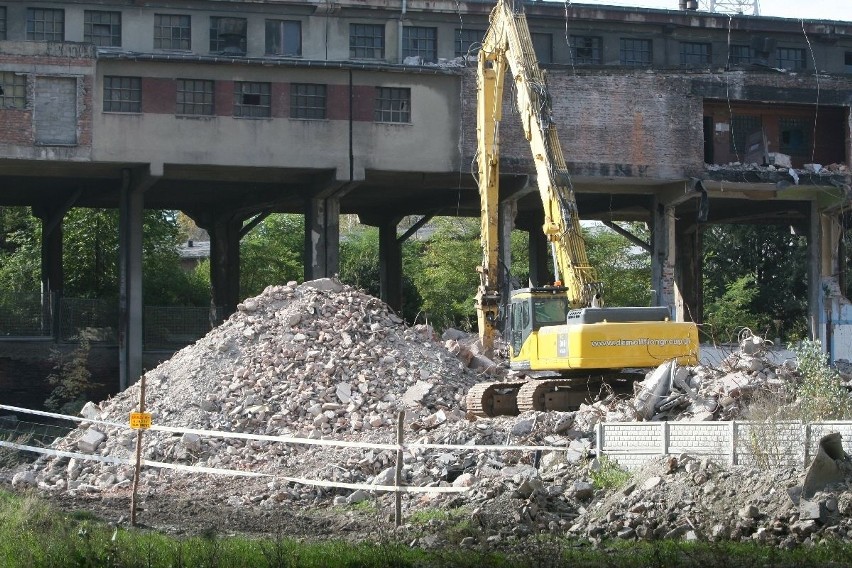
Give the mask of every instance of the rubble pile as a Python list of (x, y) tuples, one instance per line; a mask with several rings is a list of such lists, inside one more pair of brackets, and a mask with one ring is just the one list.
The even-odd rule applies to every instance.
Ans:
[[(409, 328), (379, 300), (327, 278), (302, 285), (270, 286), (260, 296), (245, 300), (229, 320), (146, 375), (146, 407), (156, 425), (317, 439), (327, 435), (367, 440), (371, 431), (381, 431), (378, 442), (392, 442), (397, 413), (405, 408), (409, 421), (428, 427), (445, 421), (452, 410), (456, 419), (463, 415), (465, 392), (480, 379), (444, 349), (428, 328)], [(144, 457), (151, 460), (176, 461), (211, 467), (263, 470), (305, 461), (301, 449), (256, 441), (208, 438), (189, 433), (179, 436), (153, 431), (145, 435)], [(107, 487), (128, 482), (132, 475), (131, 467), (94, 465), (59, 458), (40, 463), (40, 484), (46, 488)], [(123, 458), (131, 456), (136, 436), (131, 430), (85, 424), (55, 444), (55, 448)], [(84, 417), (125, 424), (130, 412), (138, 409), (140, 391), (138, 383), (112, 399), (83, 409)]]

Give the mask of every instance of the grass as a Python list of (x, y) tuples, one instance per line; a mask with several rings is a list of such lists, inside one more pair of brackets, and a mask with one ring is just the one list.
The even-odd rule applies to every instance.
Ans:
[[(812, 566), (852, 566), (852, 543), (837, 540), (787, 551), (752, 543), (659, 541), (650, 542), (614, 541), (595, 546), (585, 541), (569, 540), (557, 535), (548, 534), (525, 540), (504, 539), (499, 550), (480, 543), (468, 549), (450, 546), (421, 551), (389, 536), (378, 541), (355, 544), (339, 540), (321, 540), (305, 543), (279, 535), (267, 538), (225, 537), (214, 534), (179, 538), (150, 531), (116, 527), (93, 518), (90, 514), (62, 514), (33, 494), (17, 494), (0, 491), (0, 566), (7, 568), (153, 568), (157, 567), (252, 568), (327, 568), (335, 567), (352, 568), (503, 567), (507, 568), (582, 567), (648, 568), (691, 567), (746, 568)], [(427, 523), (434, 518), (450, 524), (458, 520), (462, 524), (469, 522), (460, 512), (431, 510), (412, 516), (412, 522)]]

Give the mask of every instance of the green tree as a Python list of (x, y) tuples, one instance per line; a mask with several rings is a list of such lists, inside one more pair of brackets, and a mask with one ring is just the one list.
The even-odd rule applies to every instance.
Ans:
[(30, 214), (29, 208), (23, 207), (0, 207), (0, 288), (8, 292), (34, 292), (40, 289), (41, 222)]
[(242, 298), (258, 295), (269, 285), (281, 284), (294, 280), (301, 280), (304, 274), (302, 254), (304, 239), (304, 221), (302, 215), (282, 214), (272, 214), (260, 223), (241, 240), (240, 249), (240, 294)]
[[(645, 250), (636, 246), (623, 236), (605, 227), (595, 226), (584, 228), (587, 252), (590, 265), (596, 269), (600, 280), (604, 285), (604, 297), (607, 306), (648, 306), (651, 301), (651, 255)], [(639, 238), (647, 242), (650, 237), (648, 231), (643, 223), (630, 223), (627, 229)]]
[[(754, 316), (747, 321), (759, 327), (752, 332), (759, 334), (779, 331), (786, 339), (798, 339), (807, 332), (807, 243), (805, 238), (792, 234), (786, 226), (715, 225), (706, 229), (703, 235), (704, 249), (703, 287), (705, 302), (705, 321), (730, 289), (741, 303), (747, 299), (741, 294), (745, 286), (743, 278), (751, 277), (749, 287), (754, 287), (754, 293), (749, 295), (748, 303), (741, 305), (740, 309)], [(780, 329), (776, 330), (775, 321), (780, 322)]]

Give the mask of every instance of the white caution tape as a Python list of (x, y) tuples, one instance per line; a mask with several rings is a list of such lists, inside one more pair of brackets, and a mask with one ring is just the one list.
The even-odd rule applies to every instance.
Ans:
[[(152, 425), (149, 430), (173, 433), (190, 433), (207, 437), (251, 440), (290, 444), (386, 450), (394, 451), (398, 450), (427, 449), (449, 449), (475, 451), (566, 451), (567, 447), (555, 446), (469, 445), (455, 444), (411, 443), (400, 446), (395, 444), (364, 442), (353, 442), (338, 440), (300, 438), (294, 437), (278, 436), (175, 427), (160, 425)], [(129, 424), (89, 419), (4, 405), (0, 404), (0, 408), (12, 411), (88, 423), (101, 424), (114, 427), (129, 429)]]
[[(239, 477), (262, 477), (273, 478), (303, 485), (325, 487), (408, 493), (457, 493), (469, 491), (468, 487), (430, 487), (377, 485), (320, 480), (276, 475), (249, 471), (168, 463), (144, 459), (139, 462), (143, 466), (180, 471), (194, 472)], [(97, 462), (122, 465), (134, 465), (135, 461), (125, 458), (92, 455), (19, 444), (0, 440), (0, 446), (58, 457), (65, 457)]]

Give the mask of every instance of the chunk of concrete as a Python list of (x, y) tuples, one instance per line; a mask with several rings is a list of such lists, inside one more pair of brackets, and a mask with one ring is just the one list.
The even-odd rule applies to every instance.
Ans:
[(106, 435), (103, 433), (93, 428), (89, 428), (77, 444), (79, 448), (82, 452), (89, 453), (94, 453), (98, 448), (106, 439)]
[(669, 361), (659, 366), (644, 380), (639, 385), (640, 390), (635, 398), (634, 407), (637, 412), (643, 419), (648, 420), (653, 416), (656, 405), (665, 397), (670, 393), (672, 385), (671, 378), (673, 374), (675, 362)]

